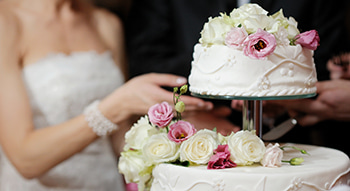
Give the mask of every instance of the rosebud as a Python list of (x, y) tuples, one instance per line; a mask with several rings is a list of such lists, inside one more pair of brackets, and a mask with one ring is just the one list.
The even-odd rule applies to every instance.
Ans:
[(295, 44), (299, 44), (304, 47), (312, 50), (316, 50), (317, 48), (320, 44), (320, 39), (317, 31), (315, 30), (311, 30), (303, 33), (299, 34), (294, 38), (296, 38), (295, 43)]
[(182, 94), (186, 93), (188, 89), (188, 85), (183, 85), (180, 89), (180, 93)]
[(292, 158), (290, 161), (290, 164), (293, 165), (299, 165), (304, 162), (304, 159), (300, 157), (294, 157), (296, 158)]
[(305, 150), (301, 149), (300, 152), (303, 154), (308, 154), (309, 156), (309, 153)]
[(180, 113), (184, 112), (185, 110), (185, 103), (182, 101), (178, 101), (180, 102), (177, 102), (175, 106), (175, 110)]

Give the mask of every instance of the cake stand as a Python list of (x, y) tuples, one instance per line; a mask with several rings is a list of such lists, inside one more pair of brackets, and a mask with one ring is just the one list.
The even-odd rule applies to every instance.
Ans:
[(209, 95), (205, 95), (194, 93), (191, 94), (196, 97), (208, 99), (233, 100), (244, 100), (243, 104), (242, 117), (243, 117), (242, 124), (242, 129), (244, 130), (248, 130), (250, 131), (255, 130), (257, 135), (261, 138), (262, 138), (262, 108), (263, 110), (262, 101), (265, 100), (279, 100), (296, 99), (300, 99), (313, 97), (317, 94), (316, 93), (306, 94), (301, 95), (279, 96), (266, 96), (262, 97), (246, 96), (225, 96)]

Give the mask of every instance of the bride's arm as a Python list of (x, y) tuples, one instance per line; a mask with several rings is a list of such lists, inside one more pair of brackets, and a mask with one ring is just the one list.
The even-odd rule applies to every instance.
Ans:
[(22, 80), (22, 75), (20, 65), (20, 52), (18, 47), (19, 41), (19, 28), (16, 24), (15, 20), (7, 15), (0, 15), (0, 109), (0, 143), (8, 158), (22, 175), (27, 178), (32, 178), (42, 174), (57, 164), (80, 151), (97, 138), (96, 134), (89, 128), (87, 123), (82, 115), (75, 118), (62, 124), (38, 130), (34, 130), (30, 105), (25, 86)]
[[(97, 136), (88, 125), (83, 115), (78, 116), (70, 120), (60, 124), (35, 130), (32, 118), (32, 112), (24, 83), (22, 80), (22, 73), (20, 63), (21, 52), (19, 48), (20, 42), (20, 28), (17, 24), (16, 17), (2, 13), (0, 13), (0, 143), (4, 151), (11, 162), (22, 175), (27, 178), (33, 178), (41, 175), (68, 158), (79, 152), (99, 137)], [(124, 100), (129, 92), (117, 91), (101, 102), (99, 109), (104, 115), (114, 123), (119, 125), (128, 119), (134, 111), (125, 103), (129, 100)], [(121, 126), (118, 131), (123, 131)]]

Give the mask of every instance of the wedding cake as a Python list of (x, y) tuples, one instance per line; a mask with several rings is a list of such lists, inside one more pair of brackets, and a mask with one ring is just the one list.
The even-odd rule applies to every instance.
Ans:
[(210, 17), (208, 22), (204, 24), (199, 43), (194, 46), (194, 50), (191, 73), (189, 77), (190, 92), (200, 94), (222, 96), (251, 96), (255, 97), (274, 96), (284, 96), (314, 94), (316, 91), (315, 83), (317, 82), (316, 71), (313, 56), (313, 51), (318, 47), (319, 37), (315, 30), (305, 32), (300, 34), (297, 27), (297, 23), (292, 17), (288, 18), (284, 17), (282, 10), (270, 16), (267, 15), (267, 12), (256, 4), (246, 4), (232, 11), (229, 15), (223, 14), (214, 18)]
[[(203, 129), (198, 130), (190, 123), (181, 119), (181, 114), (184, 110), (184, 104), (179, 97), (187, 91), (187, 85), (179, 88), (174, 88), (174, 98), (175, 110), (166, 102), (159, 103), (150, 108), (147, 115), (140, 118), (125, 135), (125, 145), (118, 164), (119, 170), (124, 176), (126, 183), (137, 183), (140, 191), (148, 190), (155, 191), (307, 191), (321, 191), (330, 190), (339, 185), (350, 185), (350, 162), (348, 156), (340, 151), (334, 149), (309, 145), (293, 144), (264, 143), (253, 131), (240, 131), (224, 136), (214, 130)], [(232, 11), (229, 15), (223, 14), (215, 18), (209, 18), (209, 22), (205, 23), (200, 41), (194, 48), (192, 70), (189, 78), (190, 92), (208, 95), (263, 97), (261, 96), (287, 96), (315, 94), (316, 90), (315, 84), (317, 80), (313, 58), (313, 52), (319, 44), (319, 38), (316, 31), (310, 31), (299, 34), (296, 21), (292, 18), (286, 19), (281, 11), (271, 16), (267, 16), (267, 12), (255, 4), (247, 4)]]

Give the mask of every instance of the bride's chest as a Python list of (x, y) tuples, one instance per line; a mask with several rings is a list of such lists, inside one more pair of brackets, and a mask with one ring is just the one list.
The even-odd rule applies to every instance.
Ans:
[(97, 99), (101, 99), (113, 91), (123, 83), (123, 75), (113, 61), (108, 52), (103, 54), (99, 54), (92, 52), (85, 52), (83, 53), (75, 53), (71, 55), (58, 54), (50, 55), (42, 59), (38, 62), (23, 69), (23, 79), (26, 85), (33, 110), (35, 115), (42, 114), (49, 118), (54, 118), (50, 121), (55, 121), (58, 119), (65, 120), (81, 113), (86, 105)]

